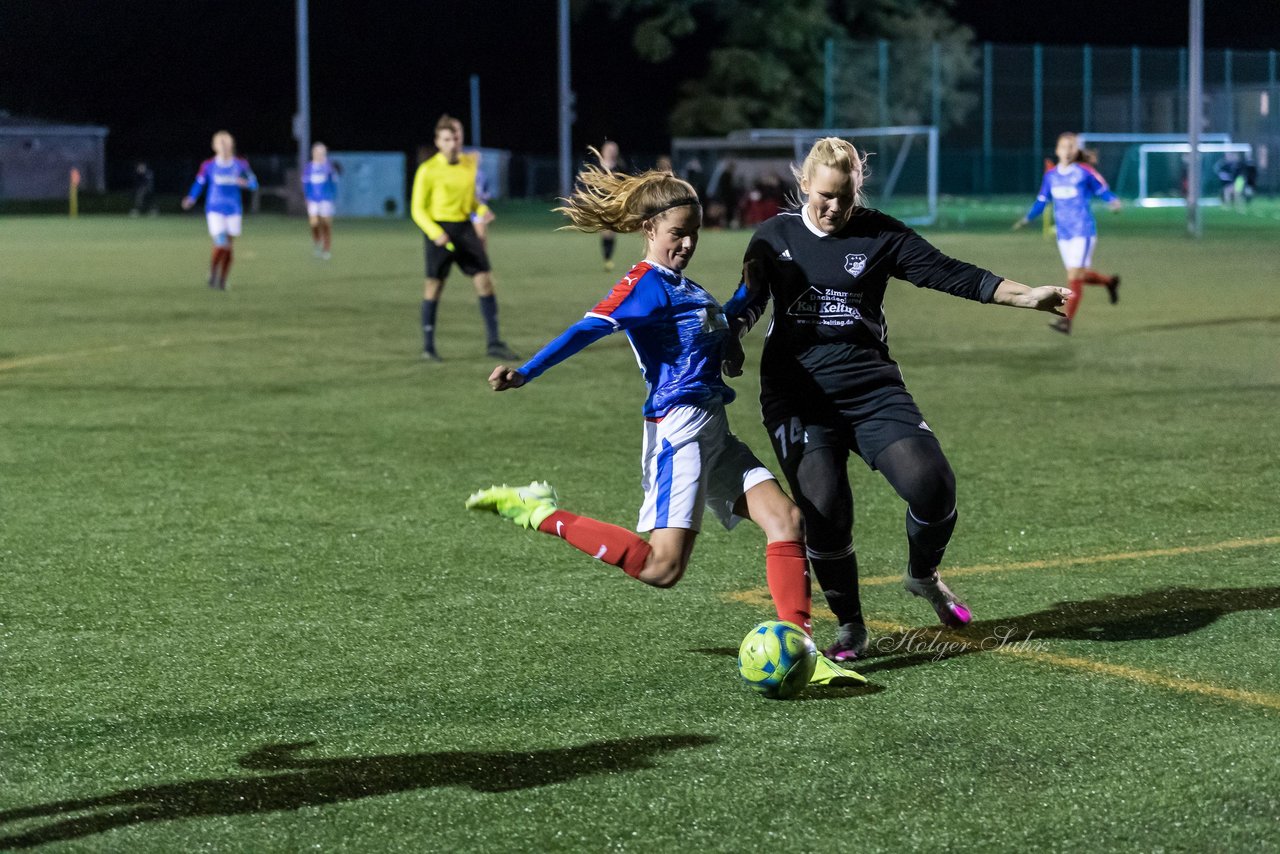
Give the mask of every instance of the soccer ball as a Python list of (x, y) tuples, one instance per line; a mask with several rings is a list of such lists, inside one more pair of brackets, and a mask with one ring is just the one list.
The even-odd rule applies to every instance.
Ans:
[(789, 699), (799, 694), (809, 682), (815, 670), (818, 652), (810, 637), (797, 625), (784, 621), (766, 621), (755, 627), (744, 639), (739, 649), (738, 670), (743, 681), (754, 690), (770, 699)]

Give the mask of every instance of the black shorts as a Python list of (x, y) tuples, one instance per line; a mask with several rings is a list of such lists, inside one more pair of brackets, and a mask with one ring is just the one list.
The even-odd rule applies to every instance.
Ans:
[(430, 238), (425, 237), (425, 275), (429, 278), (444, 280), (448, 275), (455, 261), (463, 274), (470, 276), (490, 271), (491, 267), (483, 244), (470, 220), (462, 222), (443, 222), (439, 223), (454, 246), (452, 253), (445, 247), (436, 245)]
[(902, 439), (924, 437), (938, 441), (908, 391), (901, 386), (888, 386), (862, 395), (833, 400), (824, 397), (821, 401), (774, 398), (762, 401), (766, 427), (778, 459), (785, 472), (790, 461), (797, 461), (805, 448), (832, 447), (856, 453), (874, 470), (875, 459), (885, 448)]

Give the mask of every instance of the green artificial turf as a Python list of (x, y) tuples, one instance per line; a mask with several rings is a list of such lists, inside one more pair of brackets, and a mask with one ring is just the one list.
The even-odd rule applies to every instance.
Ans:
[[(439, 310), (440, 365), (418, 360), (422, 240), (410, 223), (338, 222), (332, 262), (313, 260), (305, 223), (266, 216), (247, 219), (227, 294), (204, 287), (207, 240), (199, 217), (3, 218), (0, 235), (0, 848), (131, 851), (1183, 851), (1276, 849), (1280, 799), (1280, 527), (1275, 498), (1280, 489), (1280, 301), (1273, 257), (1280, 224), (1262, 200), (1248, 216), (1208, 210), (1203, 240), (1185, 238), (1180, 212), (1131, 210), (1102, 220), (1097, 267), (1124, 275), (1119, 306), (1090, 288), (1070, 338), (1049, 332), (1046, 316), (965, 302), (895, 282), (887, 302), (893, 352), (958, 476), (961, 518), (946, 565), (980, 621), (958, 635), (936, 636), (930, 610), (893, 582), (905, 561), (901, 503), (877, 474), (852, 466), (865, 608), (878, 633), (865, 689), (810, 690), (793, 702), (766, 702), (738, 685), (733, 655), (744, 633), (771, 612), (763, 595), (763, 537), (751, 527), (702, 534), (688, 576), (673, 590), (648, 589), (556, 541), (462, 509), (469, 492), (492, 483), (550, 479), (568, 510), (631, 526), (638, 507), (641, 381), (624, 338), (609, 337), (518, 392), (490, 393), (481, 322), (469, 282), (454, 275)], [(541, 209), (507, 207), (491, 233), (505, 339), (529, 355), (609, 290), (594, 238), (560, 232)], [(929, 237), (943, 250), (1027, 283), (1059, 282), (1057, 250), (1037, 232), (1008, 233), (1023, 202), (951, 205)], [(706, 232), (689, 274), (725, 299), (735, 283), (746, 232)], [(735, 430), (772, 465), (750, 365), (730, 414)], [(817, 603), (817, 642), (829, 643), (833, 622)], [(639, 238), (620, 238), (623, 263), (641, 255)]]

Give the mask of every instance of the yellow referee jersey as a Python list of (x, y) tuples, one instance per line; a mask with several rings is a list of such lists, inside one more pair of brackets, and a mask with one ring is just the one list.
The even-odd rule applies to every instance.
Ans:
[(456, 163), (451, 163), (441, 154), (437, 153), (419, 166), (416, 171), (411, 194), (410, 212), (414, 221), (432, 241), (444, 232), (439, 222), (464, 222), (474, 213), (484, 216), (489, 208), (476, 200), (477, 162), (473, 156), (462, 153)]

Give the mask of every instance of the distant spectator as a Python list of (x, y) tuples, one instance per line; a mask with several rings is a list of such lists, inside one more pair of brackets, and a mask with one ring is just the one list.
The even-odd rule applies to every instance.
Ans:
[[(620, 155), (620, 150), (616, 141), (606, 139), (602, 144), (598, 152), (599, 168), (606, 173), (625, 172), (626, 168)], [(614, 270), (613, 256), (616, 248), (616, 232), (606, 229), (601, 229), (600, 233), (603, 268), (606, 272)]]
[(1215, 175), (1220, 184), (1220, 196), (1224, 206), (1232, 206), (1237, 200), (1237, 180), (1242, 178), (1241, 165), (1238, 154), (1232, 152), (1226, 154), (1216, 162), (1214, 167)]
[(739, 222), (744, 227), (753, 227), (776, 215), (784, 205), (785, 195), (780, 178), (775, 174), (768, 174), (760, 177), (750, 191), (741, 198), (739, 205)]
[(685, 163), (682, 176), (695, 190), (700, 198), (705, 198), (707, 194), (707, 182), (700, 159), (694, 157)]
[(154, 199), (155, 179), (153, 170), (143, 161), (139, 161), (135, 166), (133, 204), (130, 215), (136, 217), (145, 212), (151, 215), (159, 214)]
[(740, 191), (737, 185), (736, 164), (730, 159), (719, 164), (709, 180), (707, 191), (711, 199), (708, 209), (708, 224), (712, 227), (732, 228), (738, 212)]

